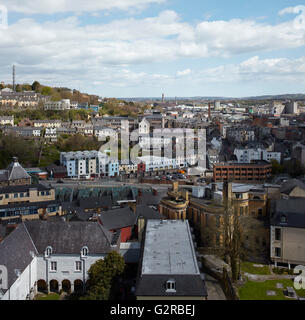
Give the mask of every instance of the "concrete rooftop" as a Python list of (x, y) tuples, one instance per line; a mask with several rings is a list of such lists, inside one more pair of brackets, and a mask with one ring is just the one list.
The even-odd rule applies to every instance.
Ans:
[(142, 268), (142, 275), (189, 275), (200, 274), (196, 258), (188, 221), (174, 220), (163, 220), (162, 222), (159, 220), (148, 220), (146, 234)]

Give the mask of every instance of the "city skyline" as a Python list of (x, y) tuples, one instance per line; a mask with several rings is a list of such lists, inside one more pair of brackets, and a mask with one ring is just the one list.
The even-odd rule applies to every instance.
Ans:
[(0, 67), (1, 81), (12, 83), (11, 66), (15, 63), (17, 72), (16, 83), (39, 81), (45, 85), (67, 87), (102, 96), (113, 97), (160, 97), (163, 92), (166, 97), (216, 96), (241, 97), (250, 96), (303, 93), (305, 69), (305, 55), (303, 54), (305, 42), (305, 7), (297, 1), (274, 1), (249, 3), (239, 0), (227, 2), (220, 0), (210, 3), (206, 1), (193, 1), (187, 4), (180, 0), (86, 1), (66, 2), (42, 1), (23, 1), (21, 6), (18, 1), (1, 0), (0, 4), (8, 8), (8, 28), (0, 28), (1, 41), (0, 48)]

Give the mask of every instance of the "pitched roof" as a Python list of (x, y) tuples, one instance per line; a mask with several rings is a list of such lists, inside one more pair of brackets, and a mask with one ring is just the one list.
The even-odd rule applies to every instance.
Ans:
[[(136, 288), (136, 296), (172, 296), (174, 297), (179, 296), (183, 296), (185, 297), (189, 296), (194, 296), (205, 297), (208, 295), (204, 282), (199, 275), (142, 275), (138, 280)], [(166, 282), (171, 279), (176, 282), (176, 293), (170, 293), (166, 292)]]
[(99, 197), (81, 198), (79, 201), (79, 206), (82, 208), (86, 209), (103, 208), (110, 208), (113, 206), (113, 202), (111, 196), (109, 195), (106, 195)]
[(98, 223), (90, 222), (75, 222), (53, 221), (35, 221), (28, 221), (24, 222), (33, 241), (39, 253), (43, 254), (45, 250), (50, 245), (54, 254), (79, 254), (83, 246), (87, 246), (89, 250), (89, 253), (99, 254), (111, 251), (111, 243), (114, 235)]
[(153, 219), (161, 219), (162, 217), (162, 215), (156, 210), (146, 205), (139, 205), (136, 207), (136, 211), (137, 217), (143, 217), (146, 219), (144, 220)]
[(14, 162), (13, 162), (9, 165), (7, 169), (8, 173), (8, 180), (15, 180), (26, 179), (30, 179), (31, 177), (19, 163), (17, 159), (18, 158), (14, 158)]
[(295, 179), (291, 179), (285, 182), (281, 185), (280, 192), (288, 195), (292, 192), (294, 188), (298, 187), (304, 190), (305, 192), (305, 185), (301, 180)]
[(0, 265), (6, 266), (8, 273), (8, 288), (15, 282), (18, 277), (16, 271), (17, 270), (22, 273), (32, 261), (33, 257), (30, 252), (37, 253), (36, 249), (28, 233), (24, 224), (23, 223), (18, 225), (16, 229), (5, 238), (0, 244)]
[(109, 230), (119, 229), (122, 228), (135, 225), (136, 223), (137, 217), (136, 213), (133, 212), (131, 208), (127, 206), (123, 208), (106, 211), (101, 213), (100, 218), (100, 220), (103, 226)]
[[(276, 200), (272, 201), (272, 208), (273, 214), (271, 220), (271, 225), (286, 227), (305, 228), (305, 198), (295, 198), (297, 199), (283, 200)], [(284, 223), (282, 219), (283, 215), (287, 219)]]

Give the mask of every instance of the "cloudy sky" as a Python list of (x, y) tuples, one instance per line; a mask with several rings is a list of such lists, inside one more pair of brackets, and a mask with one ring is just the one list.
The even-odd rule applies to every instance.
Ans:
[(302, 1), (286, 0), (147, 0), (0, 0), (0, 12), (8, 11), (8, 27), (0, 26), (0, 81), (11, 82), (11, 66), (16, 65), (18, 83), (38, 81), (48, 85), (65, 86), (105, 97), (159, 97), (163, 93), (167, 96), (222, 96), (239, 97), (268, 94), (297, 93), (305, 93), (305, 6)]

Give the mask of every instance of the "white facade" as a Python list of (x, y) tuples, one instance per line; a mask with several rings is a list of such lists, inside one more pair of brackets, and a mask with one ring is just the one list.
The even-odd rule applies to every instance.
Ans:
[(150, 132), (150, 125), (148, 121), (144, 118), (143, 118), (141, 122), (139, 124), (139, 133), (140, 135), (145, 134), (149, 134)]
[(259, 148), (255, 149), (235, 149), (234, 154), (236, 156), (239, 163), (251, 163), (251, 161), (256, 160), (264, 160), (269, 162), (273, 159), (279, 162), (280, 164), (281, 160), (281, 153), (279, 152), (269, 152), (263, 149)]
[(67, 110), (71, 109), (71, 106), (70, 99), (63, 99), (60, 101), (49, 101), (44, 104), (44, 109), (47, 110), (58, 110), (62, 111), (63, 110)]
[(14, 116), (9, 117), (3, 116), (4, 117), (0, 117), (0, 125), (9, 125), (14, 126)]
[(62, 152), (60, 156), (61, 165), (65, 166), (67, 169), (67, 173), (68, 177), (77, 179), (84, 178), (89, 179), (92, 175), (100, 177), (101, 176), (108, 176), (112, 177), (119, 174), (119, 165), (118, 161), (110, 160), (108, 156), (98, 151), (82, 151), (77, 152), (67, 152), (69, 153)]
[[(106, 254), (94, 255), (89, 254), (85, 256), (80, 253), (79, 255), (66, 254), (45, 256), (47, 255), (41, 255), (35, 256), (33, 253), (33, 258), (31, 262), (23, 272), (19, 276), (17, 279), (0, 299), (1, 300), (27, 300), (32, 299), (37, 293), (37, 282), (43, 280), (50, 290), (50, 282), (55, 280), (58, 285), (58, 291), (62, 290), (62, 284), (64, 280), (69, 281), (71, 288), (71, 292), (74, 292), (74, 285), (75, 281), (81, 282), (84, 286), (88, 279), (88, 271), (95, 262), (106, 257)], [(18, 274), (19, 270), (15, 270), (16, 274)], [(54, 268), (56, 265), (56, 271)]]

